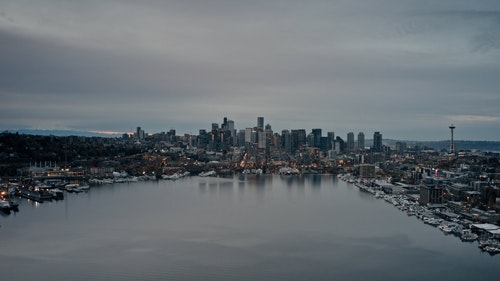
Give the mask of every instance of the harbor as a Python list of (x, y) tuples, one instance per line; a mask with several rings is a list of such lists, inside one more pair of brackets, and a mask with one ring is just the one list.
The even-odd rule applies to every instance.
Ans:
[[(481, 250), (493, 255), (500, 253), (500, 227), (496, 225), (487, 223), (483, 223), (466, 219), (463, 215), (455, 213), (455, 211), (442, 204), (438, 205), (423, 205), (419, 203), (415, 196), (409, 196), (404, 193), (404, 189), (398, 187), (386, 181), (366, 180), (358, 179), (349, 175), (339, 175), (338, 177), (349, 184), (358, 188), (360, 192), (365, 192), (373, 195), (373, 197), (383, 200), (405, 213), (410, 217), (412, 216), (420, 220), (424, 223), (440, 230), (445, 235), (452, 235), (464, 242), (475, 242)], [(397, 194), (392, 194), (393, 190), (398, 190)], [(390, 189), (390, 193), (385, 192)]]

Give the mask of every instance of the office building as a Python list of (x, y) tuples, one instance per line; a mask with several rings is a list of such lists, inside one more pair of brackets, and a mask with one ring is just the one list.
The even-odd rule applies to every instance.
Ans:
[(347, 135), (347, 143), (346, 145), (347, 151), (354, 151), (355, 145), (354, 138), (354, 134), (353, 132), (349, 132)]
[(136, 130), (136, 138), (140, 139), (141, 140), (145, 138), (145, 134), (144, 130), (140, 127), (137, 127)]
[(252, 143), (253, 141), (252, 142), (252, 137), (253, 129), (251, 128), (246, 128), (245, 131), (245, 143)]
[(312, 143), (310, 143), (311, 148), (312, 147), (316, 147), (319, 148), (321, 143), (321, 141), (322, 129), (316, 128), (317, 129), (312, 129), (311, 135), (312, 133), (312, 140), (311, 138)]
[(282, 130), (281, 137), (281, 145), (285, 152), (290, 153), (292, 153), (292, 140), (291, 134), (289, 130)]
[(267, 136), (266, 132), (260, 131), (258, 131), (257, 134), (258, 141), (257, 141), (259, 150), (260, 149), (266, 149), (267, 147)]
[(334, 132), (327, 132), (327, 142), (328, 150), (334, 150), (335, 134)]
[(258, 131), (264, 131), (264, 117), (257, 117), (257, 125)]
[(381, 152), (383, 151), (382, 142), (382, 134), (379, 132), (375, 132), (373, 136), (373, 151), (377, 152)]
[(306, 130), (304, 129), (297, 129), (295, 130), (291, 130), (292, 150), (292, 151), (296, 151), (297, 149), (301, 149), (302, 147), (306, 145)]
[(363, 132), (359, 132), (358, 135), (357, 144), (358, 150), (364, 150), (365, 146), (365, 137)]

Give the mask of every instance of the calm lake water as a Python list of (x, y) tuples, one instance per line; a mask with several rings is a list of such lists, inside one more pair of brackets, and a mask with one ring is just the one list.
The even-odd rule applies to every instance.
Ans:
[(481, 252), (475, 243), (464, 243), (454, 236), (445, 236), (441, 231), (405, 214), (386, 202), (365, 193), (333, 176), (304, 176), (290, 177), (249, 175), (230, 178), (212, 178), (190, 177), (175, 181), (141, 182), (98, 186), (85, 193), (67, 194), (64, 200), (39, 204), (22, 199), (19, 212), (0, 218), (0, 280), (289, 280), (498, 280), (500, 273), (500, 255), (494, 256)]

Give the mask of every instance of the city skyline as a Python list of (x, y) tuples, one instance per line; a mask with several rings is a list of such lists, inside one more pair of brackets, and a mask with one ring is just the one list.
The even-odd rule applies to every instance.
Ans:
[(500, 65), (500, 3), (496, 1), (418, 1), (414, 0), (338, 1), (140, 1), (10, 1), (0, 0), (0, 36), (2, 40), (0, 78), (0, 130), (30, 129), (111, 132), (132, 132), (139, 125), (147, 132), (160, 132), (174, 129), (180, 134), (194, 134), (227, 116), (241, 129), (256, 126), (256, 117), (263, 116), (276, 133), (284, 129), (322, 129), (323, 133), (331, 131), (345, 139), (348, 132), (363, 132), (368, 136), (379, 130), (385, 138), (407, 140), (445, 140), (450, 138), (449, 125), (456, 125), (455, 140), (500, 140), (500, 101), (498, 97)]
[[(75, 135), (81, 136), (122, 137), (125, 135), (142, 139), (148, 136), (152, 136), (166, 133), (175, 136), (184, 136), (182, 135), (198, 136), (201, 132), (206, 133), (214, 130), (227, 131), (231, 132), (231, 137), (236, 138), (238, 133), (243, 132), (247, 136), (250, 132), (257, 133), (259, 130), (263, 132), (269, 130), (274, 134), (282, 135), (286, 130), (289, 134), (291, 131), (303, 131), (305, 136), (314, 135), (318, 137), (326, 137), (330, 138), (330, 135), (340, 138), (345, 144), (347, 150), (357, 149), (360, 147), (374, 146), (374, 140), (382, 137), (379, 131), (373, 130), (367, 132), (359, 131), (356, 136), (351, 132), (340, 132), (331, 130), (325, 131), (320, 128), (307, 129), (301, 128), (292, 128), (292, 127), (275, 130), (269, 122), (262, 123), (265, 117), (257, 117), (257, 123), (252, 126), (244, 127), (237, 127), (234, 120), (224, 117), (222, 123), (212, 122), (207, 123), (207, 127), (200, 128), (195, 132), (186, 133), (180, 132), (173, 126), (168, 129), (157, 131), (150, 131), (140, 126), (138, 126), (131, 130), (122, 132), (114, 131), (103, 132), (95, 131), (56, 130), (37, 130), (35, 129), (3, 130), (10, 133), (17, 132), (22, 134), (43, 135), (70, 136)], [(421, 140), (387, 138), (392, 141), (423, 141)], [(365, 132), (369, 135), (373, 134), (372, 138), (365, 138)], [(434, 141), (449, 141), (449, 134), (447, 138)], [(260, 124), (266, 124), (264, 129)], [(379, 139), (378, 145), (383, 144)], [(450, 126), (456, 127), (452, 123)], [(432, 141), (434, 140), (422, 140), (425, 141)], [(462, 141), (470, 141), (468, 140), (459, 140)], [(364, 143), (368, 141), (371, 143)]]

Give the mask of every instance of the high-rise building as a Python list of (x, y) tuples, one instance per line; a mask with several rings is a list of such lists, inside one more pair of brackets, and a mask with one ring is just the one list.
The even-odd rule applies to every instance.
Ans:
[(253, 129), (251, 128), (246, 128), (245, 131), (245, 143), (252, 143), (252, 135)]
[(273, 137), (272, 142), (271, 142), (274, 147), (280, 150), (284, 150), (284, 147), (282, 147), (282, 139), (280, 134), (276, 132), (277, 133), (273, 133)]
[(227, 117), (224, 117), (223, 120), (223, 122), (221, 126), (221, 129), (226, 130), (227, 128), (227, 124), (228, 120)]
[(327, 144), (328, 150), (334, 150), (335, 134), (334, 132), (327, 132)]
[(294, 151), (303, 147), (306, 143), (306, 130), (304, 129), (297, 129), (295, 130), (291, 130), (291, 137), (292, 143), (291, 141), (292, 151)]
[(353, 132), (349, 132), (347, 135), (347, 151), (353, 151), (354, 149), (354, 134)]
[(288, 153), (292, 153), (292, 144), (291, 135), (289, 130), (282, 130), (281, 137), (281, 144), (284, 151)]
[(166, 134), (166, 140), (170, 143), (176, 143), (177, 139), (176, 138), (176, 130), (174, 129), (170, 129)]
[(272, 128), (270, 124), (268, 124), (265, 126), (266, 142), (266, 147), (269, 148), (271, 146), (275, 146), (275, 139), (274, 134), (272, 130)]
[(227, 120), (226, 129), (228, 131), (231, 138), (230, 143), (233, 145), (237, 145), (236, 132), (233, 120)]
[(264, 131), (264, 117), (257, 117), (257, 127), (259, 131)]
[(311, 131), (312, 137), (312, 143), (310, 143), (310, 146), (313, 147), (317, 147), (319, 148), (321, 144), (321, 141), (322, 129), (316, 128), (317, 129), (312, 129), (312, 133)]
[(336, 151), (341, 152), (345, 151), (345, 143), (343, 139), (339, 136), (337, 136), (336, 139), (335, 143), (336, 147)]
[(376, 152), (382, 152), (382, 134), (379, 132), (375, 132), (373, 136), (373, 150)]
[(237, 135), (237, 144), (240, 148), (241, 147), (245, 146), (245, 130), (241, 129), (241, 131), (240, 129)]
[(209, 135), (206, 131), (205, 129), (200, 129), (199, 132), (197, 146), (198, 148), (202, 149), (206, 148), (209, 142)]
[(396, 152), (399, 153), (403, 153), (406, 149), (406, 143), (404, 142), (396, 142), (395, 147)]
[(219, 127), (218, 124), (219, 123), (212, 123), (211, 130), (212, 133), (216, 133), (217, 132)]
[(314, 147), (314, 136), (311, 132), (310, 134), (308, 134), (306, 138), (306, 142), (309, 148), (310, 147)]
[(141, 129), (141, 127), (137, 127), (136, 130), (136, 137), (139, 139), (143, 139), (145, 138), (145, 134), (144, 130)]
[(365, 146), (365, 137), (363, 132), (359, 132), (358, 135), (357, 143), (358, 149), (359, 150), (364, 150)]
[(258, 142), (258, 148), (261, 149), (266, 149), (267, 147), (267, 140), (266, 133), (262, 131), (258, 131), (257, 134)]
[(331, 149), (330, 143), (328, 141), (328, 137), (323, 137), (323, 135), (320, 139), (320, 145), (319, 147), (321, 151), (329, 151), (327, 150)]

